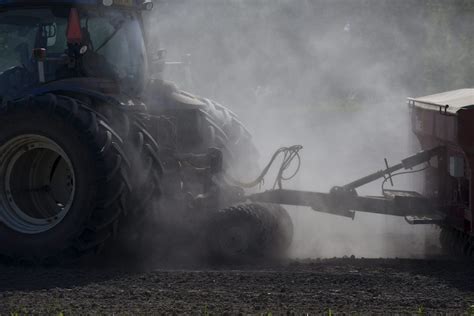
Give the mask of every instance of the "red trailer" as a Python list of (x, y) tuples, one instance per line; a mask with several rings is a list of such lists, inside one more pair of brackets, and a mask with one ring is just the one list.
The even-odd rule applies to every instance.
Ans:
[(474, 172), (474, 110), (474, 89), (463, 89), (417, 98), (410, 98), (408, 102), (412, 117), (412, 128), (418, 139), (423, 150), (437, 146), (443, 146), (445, 153), (433, 161), (425, 174), (424, 189), (423, 195), (437, 201), (445, 215), (441, 239), (443, 246), (450, 249), (459, 245), (464, 253), (471, 255), (473, 251), (471, 237), (473, 233), (473, 219), (474, 205), (470, 202), (474, 193), (474, 188), (471, 184)]

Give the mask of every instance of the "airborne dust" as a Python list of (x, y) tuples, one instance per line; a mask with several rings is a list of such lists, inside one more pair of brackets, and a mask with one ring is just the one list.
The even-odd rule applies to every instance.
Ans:
[[(471, 15), (439, 10), (442, 1), (330, 0), (160, 0), (149, 18), (149, 32), (156, 49), (166, 48), (169, 61), (190, 60), (190, 69), (169, 66), (164, 76), (185, 89), (227, 105), (241, 117), (253, 135), (261, 154), (260, 164), (264, 165), (277, 147), (302, 143), (302, 169), (296, 178), (284, 185), (288, 188), (327, 192), (334, 185), (341, 185), (384, 167), (384, 157), (393, 164), (419, 149), (416, 139), (411, 135), (408, 109), (405, 100), (406, 96), (418, 96), (468, 86), (471, 82), (462, 64), (466, 48), (461, 40), (473, 29)], [(339, 256), (374, 257), (420, 257), (437, 251), (437, 231), (434, 227), (410, 226), (403, 219), (358, 213), (354, 221), (314, 212), (305, 208), (291, 208), (290, 212), (295, 224), (295, 238), (291, 254), (296, 257), (326, 257)], [(420, 189), (419, 176), (395, 178), (395, 186), (402, 189)], [(357, 190), (360, 194), (380, 195), (380, 181)], [(271, 174), (267, 180), (267, 187), (273, 183)], [(241, 175), (245, 180), (256, 175)], [(452, 33), (448, 34), (443, 28), (448, 26)], [(458, 76), (448, 75), (457, 71)]]

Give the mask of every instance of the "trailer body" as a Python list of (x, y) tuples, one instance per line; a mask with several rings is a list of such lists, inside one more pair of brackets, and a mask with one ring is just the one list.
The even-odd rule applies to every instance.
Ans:
[(446, 224), (470, 236), (473, 234), (473, 218), (474, 206), (471, 202), (474, 192), (472, 181), (474, 173), (474, 115), (474, 89), (463, 89), (417, 98), (408, 98), (408, 104), (411, 112), (412, 122), (412, 129), (419, 141), (422, 149), (426, 149), (435, 146), (442, 146), (446, 149), (444, 154), (431, 164), (425, 175), (423, 195), (437, 201), (443, 205), (443, 210), (446, 216)]

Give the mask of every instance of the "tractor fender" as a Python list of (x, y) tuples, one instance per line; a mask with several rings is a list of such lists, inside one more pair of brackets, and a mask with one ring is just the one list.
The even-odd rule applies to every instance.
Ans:
[(166, 114), (172, 114), (189, 110), (200, 114), (204, 120), (204, 124), (200, 127), (204, 134), (204, 142), (208, 148), (213, 147), (223, 150), (225, 164), (237, 173), (244, 171), (249, 172), (253, 175), (257, 173), (258, 169), (258, 151), (253, 143), (251, 135), (241, 122), (238, 119), (237, 115), (226, 107), (215, 101), (194, 95), (188, 92), (182, 91), (173, 83), (162, 80), (155, 80), (148, 85), (145, 101), (151, 114), (159, 115), (163, 113)]
[(42, 95), (49, 93), (58, 94), (71, 94), (87, 96), (93, 99), (109, 104), (123, 107), (126, 102), (125, 100), (121, 100), (118, 87), (113, 83), (115, 82), (109, 80), (96, 78), (72, 78), (68, 79), (64, 79), (45, 84), (30, 90), (25, 95), (35, 96)]
[(238, 119), (237, 115), (228, 108), (215, 101), (194, 95), (188, 92), (181, 90), (174, 84), (170, 82), (160, 80), (152, 83), (151, 90), (148, 94), (147, 99), (147, 103), (152, 113), (156, 111), (163, 111), (177, 109), (190, 109), (198, 110), (205, 113), (207, 117), (225, 133), (227, 138), (232, 139), (234, 135), (240, 137), (250, 138), (250, 133)]

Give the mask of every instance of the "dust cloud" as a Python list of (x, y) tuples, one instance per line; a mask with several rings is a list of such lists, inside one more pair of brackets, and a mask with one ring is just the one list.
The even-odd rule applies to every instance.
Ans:
[[(454, 88), (461, 88), (465, 81), (446, 81), (442, 84), (435, 84), (425, 77), (433, 74), (431, 65), (442, 64), (445, 68), (436, 67), (436, 71), (449, 70), (452, 64), (445, 62), (448, 57), (438, 48), (436, 55), (427, 55), (434, 40), (430, 30), (440, 22), (431, 16), (434, 9), (426, 1), (308, 0), (162, 0), (155, 3), (155, 10), (148, 18), (149, 37), (155, 49), (165, 48), (169, 61), (190, 60), (190, 70), (187, 74), (183, 67), (169, 67), (165, 76), (185, 89), (227, 105), (241, 117), (253, 135), (261, 156), (261, 165), (265, 164), (276, 148), (294, 144), (303, 144), (301, 171), (295, 179), (285, 184), (286, 188), (321, 191), (325, 192), (335, 185), (341, 185), (384, 167), (383, 159), (387, 157), (392, 164), (420, 149), (410, 130), (409, 112), (404, 99), (408, 96), (418, 96)], [(320, 214), (304, 208), (291, 208), (290, 212), (295, 224), (295, 238), (292, 251), (295, 257), (325, 257), (354, 255), (358, 257), (421, 257), (437, 246), (437, 230), (433, 227), (409, 225), (400, 218), (357, 213), (355, 220)], [(403, 189), (420, 189), (419, 176), (395, 178), (396, 187)], [(359, 194), (380, 195), (380, 181), (359, 189)], [(447, 53), (454, 52), (460, 43), (451, 35)], [(246, 178), (254, 175), (241, 175)]]

